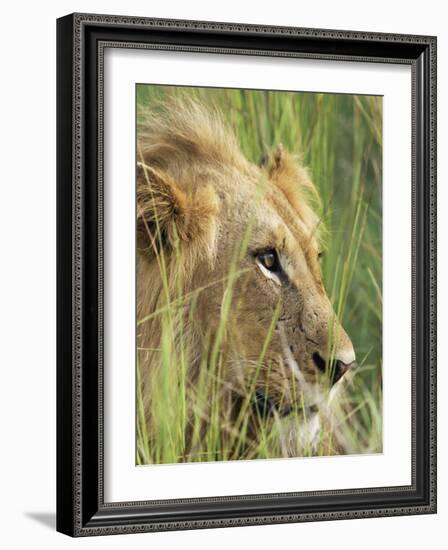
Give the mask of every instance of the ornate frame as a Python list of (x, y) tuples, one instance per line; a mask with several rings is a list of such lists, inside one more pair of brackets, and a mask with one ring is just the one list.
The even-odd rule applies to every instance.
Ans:
[[(82, 536), (183, 529), (188, 529), (432, 513), (436, 512), (436, 37), (175, 20), (84, 14), (73, 14), (57, 20), (57, 139), (58, 310), (57, 391), (57, 530), (72, 536)], [(102, 399), (103, 231), (102, 128), (104, 47), (118, 47), (295, 57), (336, 60), (410, 64), (412, 68), (412, 180), (413, 304), (412, 411), (413, 415), (412, 482), (410, 486), (367, 489), (171, 500), (167, 501), (105, 503), (103, 494)]]

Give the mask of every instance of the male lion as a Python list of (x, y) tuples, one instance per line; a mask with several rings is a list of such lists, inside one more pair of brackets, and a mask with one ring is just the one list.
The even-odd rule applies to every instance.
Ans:
[(317, 449), (323, 440), (319, 426), (332, 421), (328, 406), (329, 391), (355, 362), (355, 354), (351, 341), (336, 318), (323, 285), (319, 264), (320, 246), (319, 238), (320, 222), (310, 203), (315, 190), (306, 169), (280, 146), (262, 167), (251, 163), (242, 155), (234, 133), (226, 126), (220, 113), (191, 100), (174, 100), (146, 112), (139, 124), (137, 163), (137, 236), (138, 258), (137, 287), (138, 357), (147, 444), (151, 461), (221, 460), (257, 456), (295, 456), (345, 451), (326, 429), (326, 449)]

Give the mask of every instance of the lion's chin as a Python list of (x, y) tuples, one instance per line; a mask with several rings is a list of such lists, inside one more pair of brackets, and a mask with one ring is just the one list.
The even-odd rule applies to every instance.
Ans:
[(284, 457), (291, 457), (310, 456), (315, 455), (318, 446), (321, 426), (319, 413), (315, 412), (299, 420), (296, 415), (285, 416), (281, 418), (277, 416), (275, 423), (275, 428), (277, 432), (281, 451)]

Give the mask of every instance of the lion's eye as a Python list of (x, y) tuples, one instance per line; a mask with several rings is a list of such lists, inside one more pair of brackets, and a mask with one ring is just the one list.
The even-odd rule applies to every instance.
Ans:
[(279, 272), (281, 268), (278, 256), (277, 251), (273, 249), (257, 254), (257, 258), (261, 265), (270, 271), (274, 273)]

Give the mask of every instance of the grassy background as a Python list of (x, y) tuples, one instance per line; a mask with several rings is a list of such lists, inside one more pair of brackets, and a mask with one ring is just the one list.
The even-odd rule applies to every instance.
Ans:
[[(377, 97), (328, 94), (169, 87), (140, 84), (137, 88), (137, 113), (148, 108), (157, 101), (172, 95), (191, 95), (205, 103), (217, 105), (239, 137), (241, 148), (249, 160), (257, 163), (280, 142), (290, 152), (299, 154), (310, 171), (322, 201), (322, 215), (327, 229), (326, 250), (322, 265), (325, 285), (335, 310), (353, 343), (360, 366), (349, 387), (346, 406), (345, 431), (353, 452), (379, 452), (382, 448), (382, 237), (381, 165), (382, 157), (382, 99)], [(138, 412), (137, 463), (172, 462), (185, 459), (170, 435), (169, 451), (153, 448), (143, 423), (140, 388), (137, 395)], [(200, 455), (190, 460), (211, 460), (236, 458), (220, 454), (203, 447)], [(264, 448), (249, 456), (253, 458), (270, 456)], [(176, 418), (170, 426), (162, 425), (163, 430), (176, 430)], [(156, 414), (165, 414), (163, 407)], [(172, 399), (179, 400), (178, 392)]]

